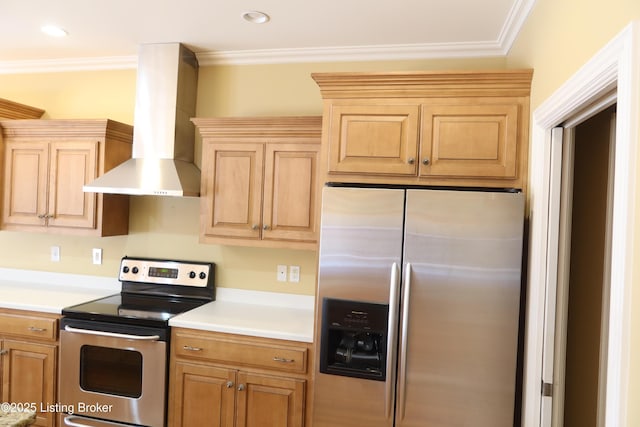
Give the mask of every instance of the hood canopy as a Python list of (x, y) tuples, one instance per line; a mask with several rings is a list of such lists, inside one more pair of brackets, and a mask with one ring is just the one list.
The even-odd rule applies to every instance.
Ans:
[(195, 129), (189, 118), (195, 117), (198, 71), (198, 63), (195, 54), (180, 43), (141, 45), (139, 50), (132, 155), (131, 159), (114, 168), (92, 182), (83, 187), (85, 192), (91, 192), (135, 195), (200, 196), (200, 170), (193, 164), (194, 156)]

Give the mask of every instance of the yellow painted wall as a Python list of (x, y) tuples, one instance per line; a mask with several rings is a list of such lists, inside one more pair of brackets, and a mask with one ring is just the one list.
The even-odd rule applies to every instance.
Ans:
[[(0, 231), (0, 267), (29, 269), (113, 277), (117, 274), (120, 257), (125, 255), (214, 261), (217, 265), (217, 286), (314, 295), (315, 289), (316, 256), (314, 251), (302, 251), (198, 244), (198, 198), (131, 197), (130, 235), (104, 238), (94, 238)], [(320, 115), (322, 111), (321, 97), (317, 86), (310, 76), (311, 72), (409, 70), (458, 68), (462, 69), (505, 68), (505, 58), (447, 60), (230, 66), (201, 67), (199, 78), (197, 112), (198, 117), (268, 115)], [(46, 109), (45, 118), (108, 118), (133, 124), (135, 89), (135, 70), (103, 71), (8, 75), (0, 75), (0, 97)], [(276, 282), (276, 268), (278, 264), (301, 266), (301, 280), (299, 284)], [(104, 263), (98, 267), (91, 263), (91, 248), (102, 248)], [(49, 248), (53, 245), (61, 246), (61, 261), (56, 263), (49, 261)], [(199, 140), (196, 146), (196, 164), (200, 163)]]
[(534, 68), (534, 73), (531, 98), (531, 112), (547, 98), (582, 66), (632, 21), (640, 19), (640, 0), (536, 0), (534, 7), (517, 39), (509, 53), (507, 61), (508, 68)]

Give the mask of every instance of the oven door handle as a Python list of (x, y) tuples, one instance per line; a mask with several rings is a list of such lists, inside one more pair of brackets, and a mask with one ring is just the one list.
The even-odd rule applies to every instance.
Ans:
[(68, 332), (79, 333), (84, 334), (101, 336), (115, 338), (129, 339), (133, 340), (150, 341), (156, 341), (160, 339), (160, 335), (142, 336), (116, 333), (83, 329), (76, 328), (65, 325), (64, 329)]
[(88, 422), (92, 424), (82, 424), (74, 421), (78, 419), (82, 421), (86, 418), (79, 418), (73, 415), (70, 416), (66, 416), (63, 420), (64, 426), (77, 427), (86, 427), (109, 426), (120, 426), (127, 427), (128, 425), (123, 424), (119, 423), (100, 420), (86, 419), (87, 423)]

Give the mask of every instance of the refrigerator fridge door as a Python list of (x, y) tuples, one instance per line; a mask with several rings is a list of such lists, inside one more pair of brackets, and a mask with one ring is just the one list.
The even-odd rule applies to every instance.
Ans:
[[(399, 302), (399, 275), (401, 263), (405, 191), (401, 190), (362, 188), (324, 187), (323, 194), (320, 241), (319, 250), (316, 364), (314, 384), (314, 408), (313, 427), (388, 427), (393, 426), (396, 349)], [(332, 359), (331, 363), (345, 357), (344, 345), (330, 345), (330, 334), (325, 334), (324, 343), (321, 336), (322, 330), (322, 312), (339, 312), (338, 319), (331, 322), (331, 326), (357, 329), (354, 325), (372, 322), (373, 317), (364, 303), (372, 303), (376, 305), (389, 305), (389, 316), (379, 328), (385, 333), (383, 338), (385, 375), (377, 380), (323, 373), (318, 370), (323, 346), (327, 347), (323, 355), (331, 358), (330, 351), (340, 351)], [(346, 301), (336, 306), (339, 310), (325, 309), (324, 305), (332, 299)], [(349, 302), (353, 302), (353, 308), (348, 307)]]
[(462, 426), (487, 427), (512, 427), (514, 423), (514, 408), (516, 383), (524, 200), (522, 193), (408, 190), (406, 204), (405, 246), (403, 260), (404, 279), (401, 306), (401, 323), (396, 414), (396, 427), (439, 427)]

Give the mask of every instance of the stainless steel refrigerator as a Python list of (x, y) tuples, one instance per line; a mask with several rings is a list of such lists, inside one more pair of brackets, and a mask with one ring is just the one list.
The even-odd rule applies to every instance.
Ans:
[(517, 383), (524, 210), (524, 194), (514, 191), (386, 188), (327, 186), (323, 188), (319, 260), (319, 271), (313, 421), (313, 427), (510, 427), (514, 425)]

